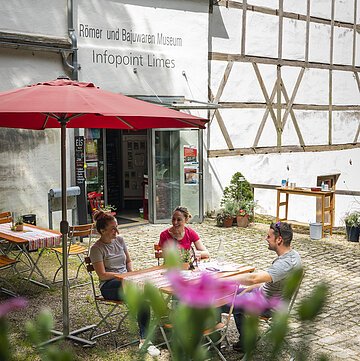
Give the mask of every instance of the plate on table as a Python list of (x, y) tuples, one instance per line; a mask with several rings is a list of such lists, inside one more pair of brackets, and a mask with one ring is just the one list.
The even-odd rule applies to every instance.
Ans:
[(321, 191), (321, 188), (319, 187), (311, 187), (311, 191)]

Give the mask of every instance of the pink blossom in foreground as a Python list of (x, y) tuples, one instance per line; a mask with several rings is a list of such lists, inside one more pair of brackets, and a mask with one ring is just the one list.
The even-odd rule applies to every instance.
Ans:
[(17, 297), (8, 300), (4, 302), (0, 303), (0, 318), (1, 318), (5, 317), (8, 313), (16, 310), (21, 309), (27, 306), (28, 302), (25, 298)]
[(194, 280), (184, 279), (178, 271), (169, 272), (168, 276), (175, 294), (181, 302), (195, 308), (205, 308), (213, 306), (220, 300), (222, 304), (224, 304), (232, 301), (233, 294), (237, 287), (236, 283), (215, 278), (215, 277), (208, 273), (202, 273), (198, 279)]
[(255, 289), (255, 290), (243, 294), (236, 297), (234, 305), (237, 308), (242, 308), (245, 312), (250, 313), (255, 315), (259, 315), (265, 311), (270, 309), (274, 309), (278, 308), (282, 305), (282, 301), (278, 298), (275, 297), (271, 298), (266, 298), (264, 294), (262, 293), (261, 289)]

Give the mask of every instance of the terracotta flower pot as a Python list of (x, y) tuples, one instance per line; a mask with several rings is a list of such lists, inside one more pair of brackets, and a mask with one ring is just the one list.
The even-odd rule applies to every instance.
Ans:
[(228, 217), (224, 219), (223, 223), (224, 227), (231, 227), (233, 223), (233, 217)]
[(244, 228), (248, 227), (249, 223), (249, 215), (242, 216), (238, 215), (236, 218), (237, 222), (237, 226), (239, 227), (243, 227)]
[(23, 224), (19, 224), (15, 226), (15, 231), (23, 231)]

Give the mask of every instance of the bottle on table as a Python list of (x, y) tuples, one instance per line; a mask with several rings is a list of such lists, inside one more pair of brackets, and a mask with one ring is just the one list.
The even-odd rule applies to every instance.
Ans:
[(218, 264), (220, 265), (224, 264), (225, 260), (225, 256), (224, 239), (221, 237), (220, 236), (219, 245), (217, 251), (217, 255), (216, 259)]

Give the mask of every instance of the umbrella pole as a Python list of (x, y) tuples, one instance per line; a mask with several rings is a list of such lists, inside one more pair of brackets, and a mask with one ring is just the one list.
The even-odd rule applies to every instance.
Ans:
[(60, 223), (60, 231), (62, 235), (62, 247), (63, 255), (62, 259), (63, 271), (62, 300), (63, 322), (63, 332), (52, 330), (52, 333), (57, 336), (37, 346), (41, 347), (45, 345), (65, 338), (77, 343), (82, 344), (85, 346), (95, 346), (95, 341), (88, 340), (78, 337), (78, 334), (92, 329), (96, 326), (95, 324), (83, 327), (81, 329), (75, 330), (70, 332), (69, 321), (69, 294), (68, 271), (68, 237), (69, 225), (67, 219), (67, 213), (66, 170), (66, 125), (67, 121), (65, 117), (61, 117), (59, 121), (61, 125), (61, 187), (62, 209), (62, 219)]
[(66, 172), (67, 172), (66, 165), (66, 120), (61, 117), (61, 185), (62, 207), (62, 219), (60, 225), (60, 231), (62, 234), (62, 258), (63, 272), (62, 295), (63, 326), (63, 334), (66, 338), (69, 334), (69, 298), (68, 294), (69, 290), (68, 279), (68, 237), (69, 225), (67, 219), (67, 215)]

